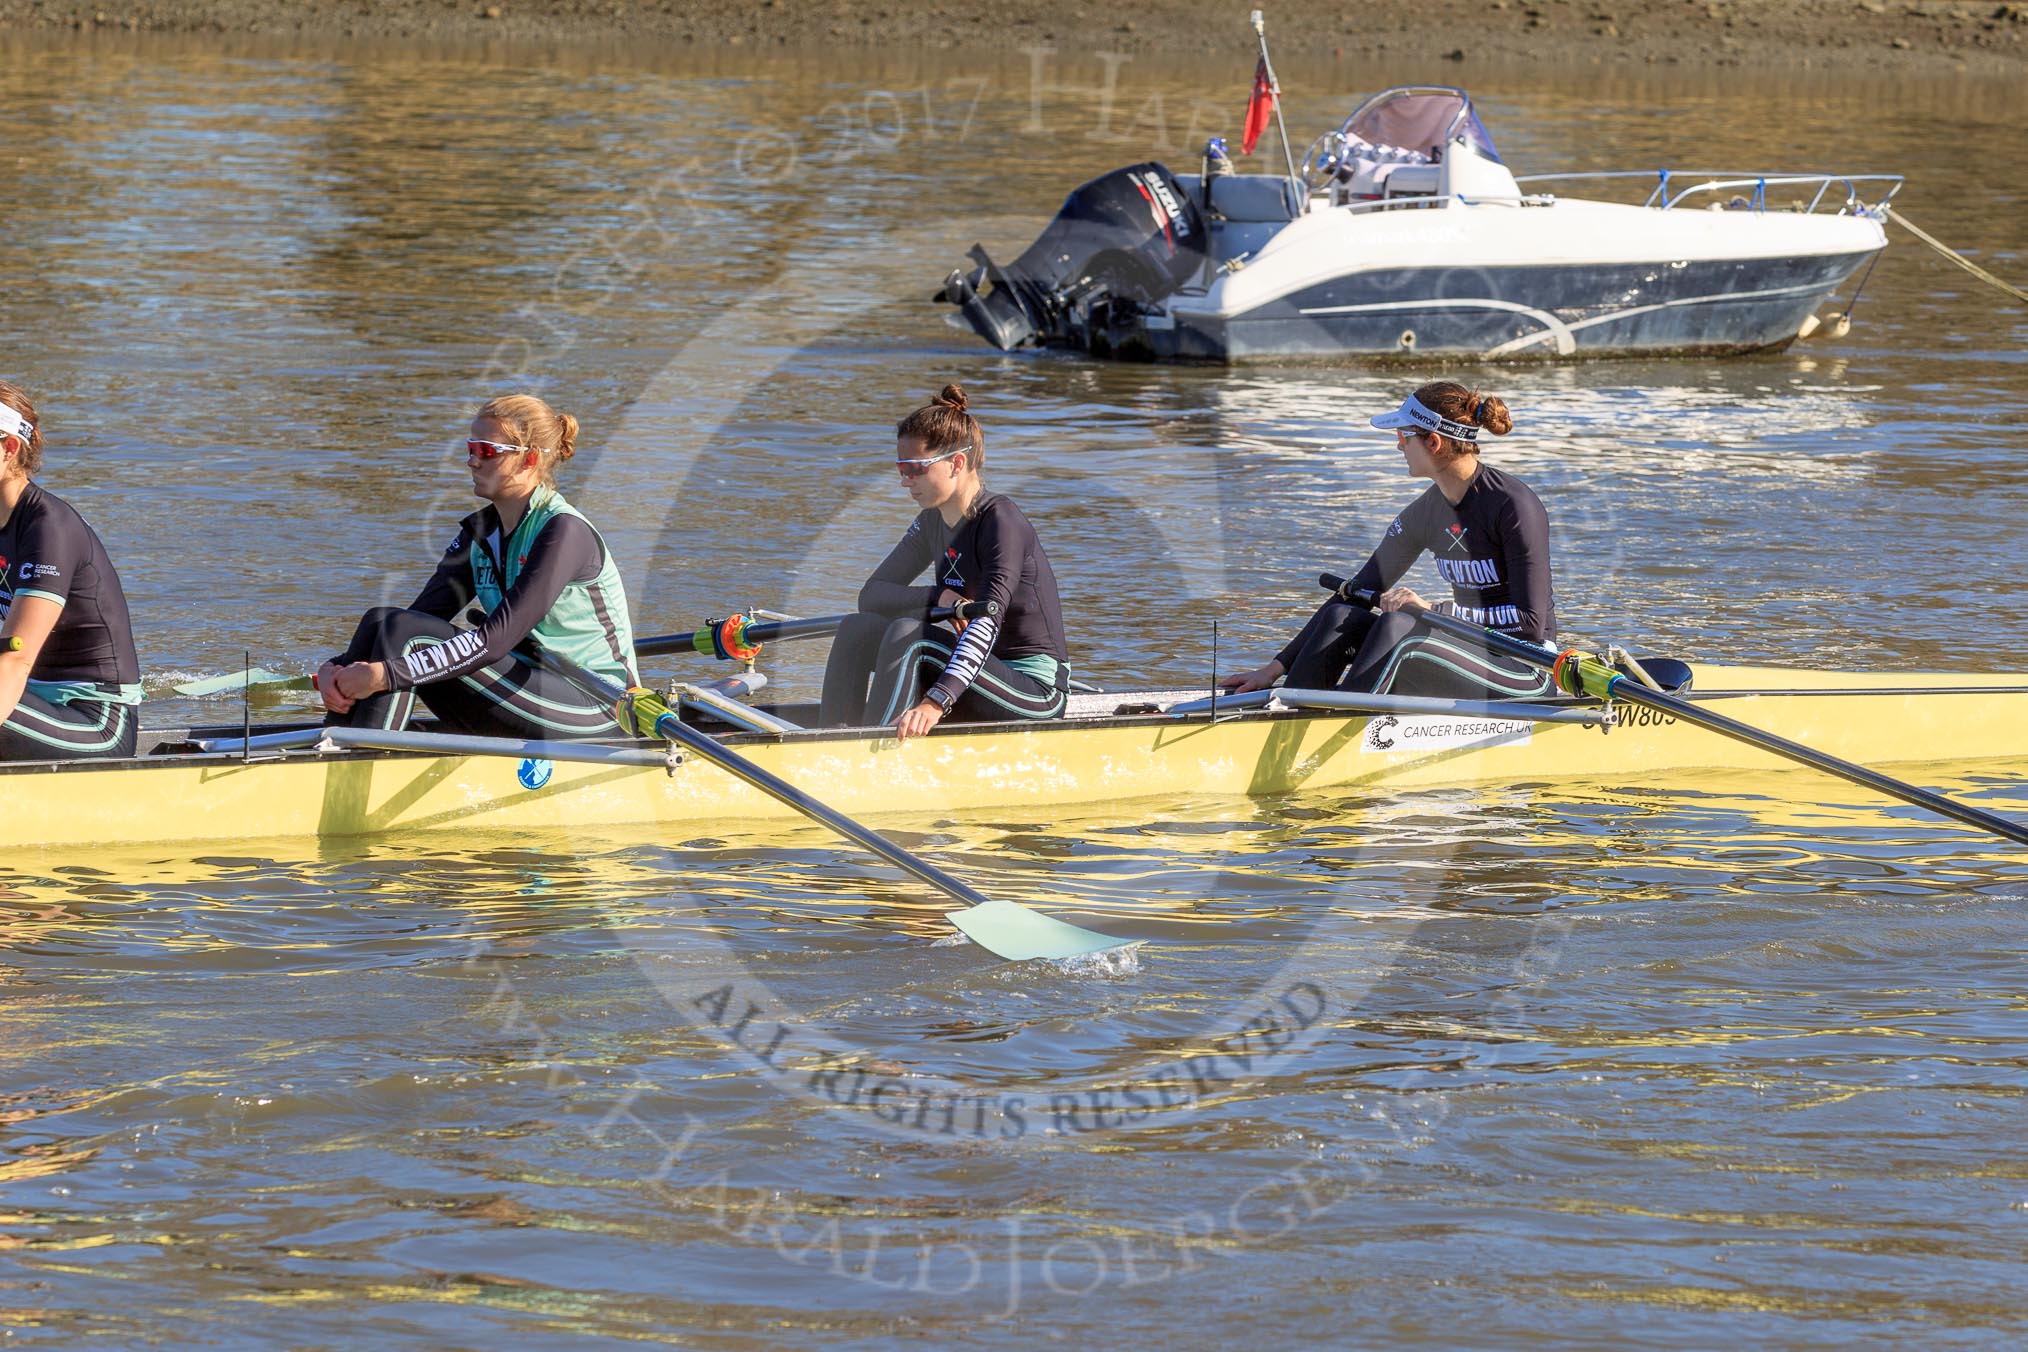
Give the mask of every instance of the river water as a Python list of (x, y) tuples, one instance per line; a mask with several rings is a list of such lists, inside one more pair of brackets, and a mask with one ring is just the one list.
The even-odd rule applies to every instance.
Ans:
[[(726, 1347), (1135, 1340), (1224, 1345), (2017, 1345), (2028, 1191), (2021, 956), (2028, 868), (1975, 836), (1801, 775), (1384, 797), (1155, 802), (985, 819), (923, 809), (888, 823), (900, 839), (1010, 895), (1150, 942), (1124, 971), (996, 964), (945, 936), (939, 905), (814, 831), (688, 838), (443, 835), (361, 844), (28, 853), (0, 861), (0, 1322), (11, 1345), (549, 1345), (659, 1341)], [(810, 614), (842, 609), (908, 512), (886, 463), (892, 421), (948, 379), (966, 384), (988, 428), (988, 475), (1038, 520), (1063, 580), (1081, 675), (1111, 685), (1200, 683), (1213, 664), (1258, 660), (1314, 605), (1318, 565), (1355, 565), (1414, 486), (1364, 419), (1432, 370), (1125, 367), (987, 350), (926, 299), (975, 238), (1007, 256), (1083, 177), (1236, 130), (1252, 61), (1159, 68), (1083, 52), (836, 58), (643, 51), (325, 51), (116, 43), (6, 47), (3, 364), (43, 405), (50, 487), (78, 503), (114, 548), (153, 689), (242, 662), (299, 667), (332, 650), (365, 604), (408, 599), (470, 502), (458, 442), (477, 398), (532, 386), (584, 422), (566, 487), (621, 554), (642, 632), (669, 632), (746, 604)], [(2028, 316), (1898, 233), (1843, 338), (1760, 359), (1507, 368), (1470, 374), (1514, 407), (1518, 433), (1488, 454), (1538, 487), (1555, 521), (1560, 615), (1571, 637), (1710, 658), (1905, 670), (2018, 666)], [(1299, 144), (1385, 82), (1463, 77), (1516, 172), (1661, 166), (1904, 172), (1914, 221), (2019, 281), (2028, 88), (1579, 70), (1519, 79), (1437, 61), (1387, 69), (1287, 56), (1288, 117)], [(2028, 793), (2001, 767), (1938, 784), (1990, 808), (2028, 812)], [(764, 1056), (777, 1028), (837, 1058), (790, 1075)], [(789, 694), (813, 690), (823, 653), (785, 649), (770, 671)], [(159, 700), (150, 720), (235, 719), (238, 707)]]

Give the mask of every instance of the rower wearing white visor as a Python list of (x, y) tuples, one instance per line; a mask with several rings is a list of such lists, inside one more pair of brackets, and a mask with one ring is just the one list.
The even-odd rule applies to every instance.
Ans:
[[(1514, 425), (1504, 401), (1447, 381), (1423, 385), (1395, 411), (1371, 418), (1373, 427), (1394, 431), (1409, 473), (1433, 485), (1397, 516), (1348, 589), (1377, 595), (1375, 609), (1336, 599), (1325, 603), (1273, 660), (1223, 683), (1236, 694), (1265, 688), (1284, 678), (1289, 687), (1474, 699), (1492, 697), (1533, 698), (1554, 692), (1546, 672), (1430, 628), (1403, 608), (1410, 604), (1452, 615), (1547, 646), (1556, 637), (1547, 516), (1536, 494), (1517, 478), (1479, 460), (1480, 434), (1505, 435)], [(1452, 588), (1452, 599), (1432, 605), (1398, 582), (1425, 552), (1433, 556), (1438, 573)]]
[(17, 385), (0, 380), (0, 761), (94, 759), (134, 755), (142, 690), (126, 599), (103, 542), (71, 505), (33, 482), (43, 463), (43, 435), (34, 405)]

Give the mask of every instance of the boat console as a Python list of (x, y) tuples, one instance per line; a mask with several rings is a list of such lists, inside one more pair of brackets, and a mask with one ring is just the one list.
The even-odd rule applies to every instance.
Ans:
[(1397, 206), (1429, 207), (1455, 196), (1519, 198), (1519, 190), (1463, 89), (1435, 86), (1412, 86), (1388, 90), (1362, 103), (1338, 129), (1317, 139), (1306, 158), (1306, 175), (1314, 188), (1327, 189), (1331, 206), (1370, 202), (1396, 202)]

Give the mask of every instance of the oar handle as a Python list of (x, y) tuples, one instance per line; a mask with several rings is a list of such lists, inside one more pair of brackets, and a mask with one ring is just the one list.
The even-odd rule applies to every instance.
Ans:
[[(640, 657), (696, 652), (729, 660), (738, 653), (732, 649), (756, 648), (764, 642), (833, 634), (852, 616), (847, 614), (776, 621), (741, 621), (730, 634), (721, 632), (728, 621), (714, 619), (696, 630), (636, 640), (635, 653)], [(966, 621), (999, 615), (1001, 606), (995, 601), (965, 601), (955, 605), (930, 609), (926, 618), (932, 622), (961, 619)]]
[(1375, 593), (1364, 590), (1354, 590), (1349, 580), (1331, 573), (1322, 573), (1318, 579), (1319, 585), (1332, 592), (1342, 600), (1371, 607), (1376, 599)]
[(8, 635), (4, 640), (0, 640), (0, 652), (13, 652), (22, 650), (24, 643), (23, 639), (18, 635)]

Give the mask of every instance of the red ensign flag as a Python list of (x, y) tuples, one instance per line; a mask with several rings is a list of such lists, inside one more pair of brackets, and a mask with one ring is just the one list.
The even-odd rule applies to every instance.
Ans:
[(1267, 126), (1276, 99), (1265, 56), (1258, 63), (1242, 129), (1241, 148), (1243, 154), (1251, 154)]

